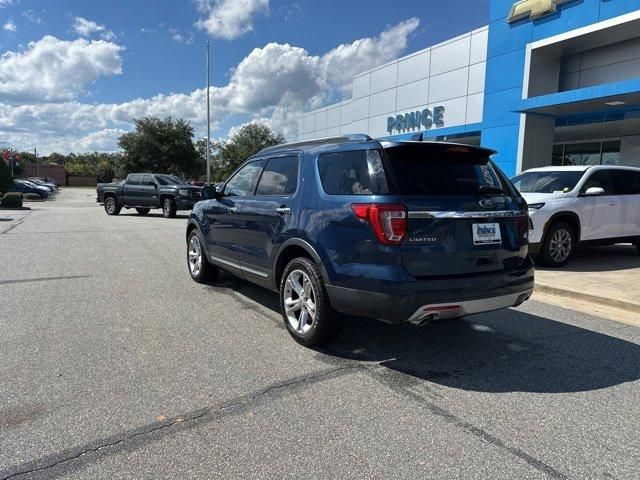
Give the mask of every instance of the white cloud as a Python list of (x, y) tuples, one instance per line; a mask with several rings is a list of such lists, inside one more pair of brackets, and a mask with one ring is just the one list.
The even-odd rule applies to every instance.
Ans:
[[(387, 29), (378, 36), (339, 46), (321, 56), (310, 55), (305, 49), (285, 44), (271, 43), (255, 49), (231, 72), (227, 86), (211, 88), (211, 111), (214, 131), (223, 122), (233, 116), (240, 115), (268, 123), (279, 133), (284, 133), (287, 138), (294, 138), (297, 127), (297, 115), (305, 109), (345, 96), (353, 75), (395, 59), (406, 49), (407, 38), (418, 26), (418, 19), (411, 19)], [(206, 91), (200, 88), (190, 93), (161, 95), (146, 99), (140, 98), (123, 103), (91, 105), (74, 100), (55, 103), (53, 92), (63, 90), (72, 76), (67, 72), (57, 79), (58, 89), (51, 89), (49, 103), (10, 105), (2, 90), (4, 83), (0, 73), (0, 142), (9, 140), (17, 147), (37, 144), (39, 149), (45, 153), (56, 150), (62, 152), (92, 150), (98, 145), (106, 151), (117, 149), (117, 138), (122, 132), (132, 129), (134, 119), (145, 115), (183, 117), (195, 126), (197, 136), (204, 135), (206, 127)], [(117, 50), (112, 52), (114, 63), (105, 71), (119, 73), (121, 62)], [(75, 99), (87, 81), (83, 81), (67, 95)], [(36, 77), (24, 82), (33, 91), (39, 85)], [(111, 45), (117, 49), (122, 48), (102, 41), (90, 43), (80, 39), (84, 46), (99, 44)], [(0, 72), (4, 72), (4, 55), (0, 61)], [(46, 37), (51, 42), (72, 43)], [(93, 70), (92, 82), (99, 75)]]
[(208, 0), (196, 0), (197, 9), (202, 13), (207, 14), (206, 18), (202, 18), (195, 24), (197, 28), (205, 30), (212, 36), (226, 40), (232, 40), (241, 36), (253, 29), (253, 20), (256, 15), (268, 13), (269, 7), (269, 0), (215, 0), (213, 3)]
[(0, 0), (0, 8), (2, 8), (6, 6), (9, 6), (13, 4), (13, 0)]
[(191, 32), (183, 32), (175, 28), (169, 28), (168, 30), (173, 40), (179, 43), (183, 43), (189, 45), (193, 43), (194, 37)]
[(42, 18), (35, 14), (33, 10), (27, 10), (22, 12), (22, 16), (33, 23), (38, 24), (42, 24), (43, 22)]
[(76, 16), (72, 27), (77, 34), (83, 37), (90, 37), (95, 34), (98, 34), (102, 39), (110, 41), (115, 39), (115, 34), (104, 26), (82, 17)]
[(0, 56), (0, 102), (7, 102), (11, 103), (64, 101), (73, 99), (85, 91), (86, 86), (96, 81), (100, 76), (121, 74), (122, 70), (121, 46), (101, 40), (93, 41), (82, 39), (71, 41), (63, 41), (51, 36), (46, 36), (39, 41), (29, 43), (25, 51), (21, 52), (8, 51)]
[(12, 20), (7, 20), (3, 25), (3, 29), (7, 31), (14, 32), (18, 29), (17, 28), (15, 24)]

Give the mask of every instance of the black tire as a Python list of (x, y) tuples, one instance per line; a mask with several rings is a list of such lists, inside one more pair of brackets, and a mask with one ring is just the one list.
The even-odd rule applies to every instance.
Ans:
[(545, 236), (539, 255), (540, 262), (544, 265), (553, 268), (559, 268), (567, 264), (574, 252), (576, 247), (576, 234), (572, 226), (564, 222), (558, 222), (551, 225)]
[[(314, 262), (305, 257), (298, 257), (288, 263), (283, 273), (280, 284), (280, 305), (284, 323), (287, 329), (296, 342), (307, 347), (313, 346), (329, 340), (338, 334), (342, 325), (342, 320), (334, 310), (330, 304), (320, 269)], [(313, 294), (315, 298), (315, 316), (310, 324), (305, 321), (305, 326), (310, 325), (310, 329), (303, 333), (299, 331), (291, 324), (285, 309), (285, 294), (287, 282), (290, 275), (297, 272), (304, 272), (311, 284)], [(298, 315), (302, 316), (302, 307)], [(297, 313), (293, 312), (294, 318)]]
[(145, 215), (149, 214), (150, 210), (149, 208), (136, 208), (137, 213), (140, 215)]
[(119, 205), (115, 197), (111, 196), (109, 196), (104, 199), (104, 206), (105, 212), (109, 215), (118, 215), (120, 212), (122, 207)]
[[(208, 260), (203, 246), (197, 234), (197, 230), (193, 230), (190, 234), (187, 244), (187, 264), (189, 273), (195, 282), (204, 284), (215, 280), (219, 277), (220, 269), (216, 266), (211, 264)], [(192, 248), (192, 241), (197, 242), (200, 254), (200, 265), (197, 271), (193, 268), (191, 255), (193, 251)]]
[(162, 203), (163, 215), (166, 218), (174, 218), (176, 215), (177, 209), (175, 201), (173, 198), (165, 198)]

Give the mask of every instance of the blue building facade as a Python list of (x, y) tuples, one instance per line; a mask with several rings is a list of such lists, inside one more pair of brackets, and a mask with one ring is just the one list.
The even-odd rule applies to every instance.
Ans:
[(609, 163), (640, 166), (640, 0), (490, 0), (488, 26), (425, 49), (354, 77), (352, 99), (305, 114), (298, 120), (299, 140), (350, 133), (366, 133), (376, 138), (405, 139), (422, 132), (425, 138), (448, 140), (481, 145), (497, 150), (495, 161), (509, 175), (537, 166)]
[[(635, 39), (640, 33), (634, 15), (595, 29), (602, 22), (629, 14), (637, 14), (640, 7), (639, 0), (578, 0), (557, 5), (555, 12), (544, 15), (537, 19), (526, 18), (510, 23), (508, 17), (514, 4), (513, 0), (491, 0), (483, 121), (481, 128), (481, 144), (497, 150), (496, 162), (510, 175), (523, 168), (549, 164), (552, 157), (553, 137), (548, 134), (557, 127), (604, 123), (613, 118), (619, 119), (634, 115), (640, 104), (626, 101), (621, 105), (615, 105), (621, 98), (640, 91), (640, 68), (634, 76), (621, 71), (617, 76), (614, 71), (610, 81), (598, 85), (553, 92), (553, 87), (549, 88), (550, 92), (542, 95), (528, 95), (526, 89), (527, 74), (536, 76), (537, 72), (526, 72), (528, 47), (538, 42), (572, 32), (576, 32), (549, 44), (546, 48), (555, 52), (561, 63), (565, 44), (571, 41), (591, 50), (612, 45), (611, 37), (618, 43)], [(524, 136), (535, 136), (546, 129), (545, 144), (540, 153), (544, 158), (523, 158), (523, 143), (529, 139)], [(527, 132), (528, 115), (547, 123), (544, 128), (530, 127), (534, 132)], [(596, 138), (610, 135), (594, 132)], [(623, 29), (628, 31), (626, 35), (616, 33)], [(632, 158), (626, 163), (635, 163)], [(616, 81), (618, 76), (624, 79)]]

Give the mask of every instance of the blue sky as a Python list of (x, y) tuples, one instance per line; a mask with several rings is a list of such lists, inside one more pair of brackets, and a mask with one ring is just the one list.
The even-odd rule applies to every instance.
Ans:
[(444, 2), (421, 0), (390, 1), (186, 0), (73, 1), (0, 0), (0, 142), (26, 148), (37, 142), (42, 151), (114, 150), (117, 136), (131, 128), (132, 117), (147, 114), (182, 116), (193, 122), (199, 136), (203, 131), (204, 44), (209, 39), (212, 49), (214, 137), (226, 136), (233, 127), (254, 119), (262, 119), (291, 137), (296, 113), (346, 97), (351, 75), (486, 24), (488, 15), (488, 1), (451, 0)]

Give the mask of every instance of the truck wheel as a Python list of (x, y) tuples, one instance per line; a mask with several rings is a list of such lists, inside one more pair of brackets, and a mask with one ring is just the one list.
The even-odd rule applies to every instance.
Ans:
[(568, 224), (564, 222), (559, 222), (552, 225), (545, 236), (543, 243), (541, 247), (540, 256), (541, 263), (546, 266), (554, 268), (558, 268), (567, 264), (571, 257), (575, 249), (576, 242), (575, 238), (575, 234), (572, 227)]
[(163, 216), (166, 218), (172, 218), (176, 216), (176, 212), (177, 210), (175, 202), (175, 200), (171, 198), (165, 198), (163, 201)]
[(205, 283), (216, 280), (221, 269), (209, 263), (206, 257), (205, 251), (200, 241), (196, 230), (193, 230), (189, 236), (187, 254), (187, 259), (189, 272), (193, 280), (199, 283)]
[(338, 334), (342, 321), (330, 304), (319, 267), (312, 261), (305, 257), (298, 257), (289, 262), (283, 273), (280, 285), (280, 304), (285, 326), (296, 342), (308, 347), (327, 341)]
[(111, 196), (108, 197), (104, 199), (104, 206), (105, 212), (109, 215), (117, 215), (121, 212), (121, 208), (118, 204), (115, 198)]
[(150, 211), (150, 209), (148, 208), (136, 208), (137, 213), (140, 215), (147, 215)]

